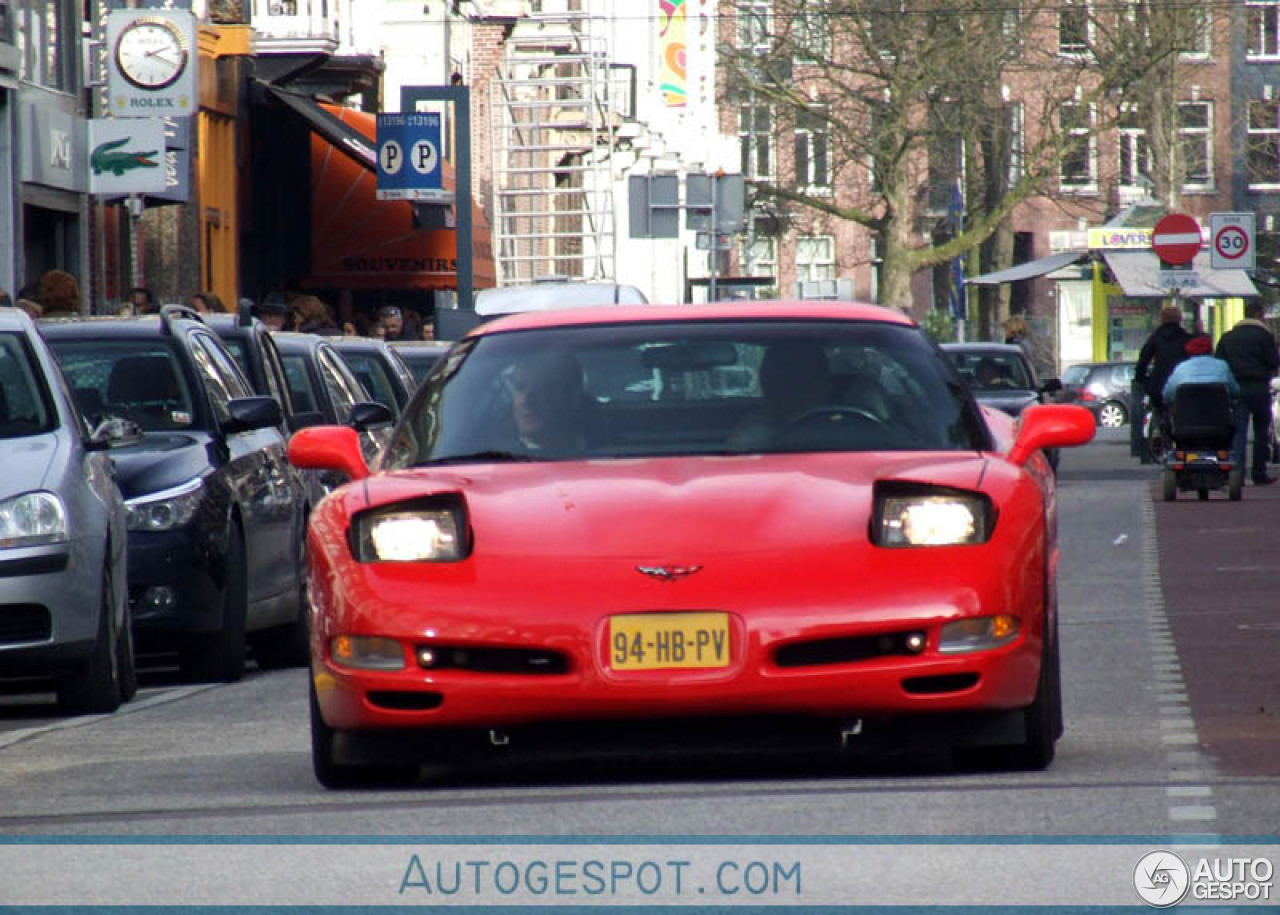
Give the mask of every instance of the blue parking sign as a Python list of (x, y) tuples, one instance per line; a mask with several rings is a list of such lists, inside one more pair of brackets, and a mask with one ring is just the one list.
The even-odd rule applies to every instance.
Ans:
[(441, 147), (441, 115), (435, 112), (378, 114), (376, 141), (378, 153), (377, 199), (451, 202), (453, 194), (442, 190)]

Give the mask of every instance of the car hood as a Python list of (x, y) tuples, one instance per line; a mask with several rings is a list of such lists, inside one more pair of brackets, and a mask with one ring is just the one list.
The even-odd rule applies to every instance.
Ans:
[(138, 443), (111, 451), (119, 487), (125, 500), (175, 487), (195, 478), (206, 474), (211, 463), (210, 456), (211, 439), (206, 435), (194, 433), (146, 433)]
[(0, 465), (5, 469), (0, 478), (0, 499), (38, 490), (46, 487), (51, 467), (60, 456), (61, 450), (65, 446), (59, 435), (51, 432), (38, 435), (0, 440)]
[(987, 406), (993, 407), (1013, 416), (1019, 415), (1026, 407), (1038, 402), (1038, 396), (1034, 391), (1026, 390), (1014, 390), (1002, 391), (994, 390), (992, 391), (975, 391), (974, 395), (978, 402)]
[(488, 465), (482, 467), (394, 472), (367, 480), (365, 494), (373, 504), (382, 505), (420, 497), (424, 490), (461, 492), (466, 500), (471, 527), (487, 555), (504, 553), (594, 557), (677, 555), (708, 552), (738, 553), (866, 541), (871, 518), (873, 484), (890, 479), (931, 482), (964, 489), (977, 489), (987, 459), (973, 452), (902, 455), (882, 454), (830, 454), (618, 460), (576, 463)]

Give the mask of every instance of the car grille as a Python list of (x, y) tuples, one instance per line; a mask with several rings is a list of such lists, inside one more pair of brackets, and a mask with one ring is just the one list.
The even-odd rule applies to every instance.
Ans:
[(419, 665), (428, 670), (454, 669), (485, 673), (527, 674), (532, 675), (563, 674), (569, 670), (568, 658), (558, 652), (542, 649), (458, 646), (422, 645), (415, 652)]
[(0, 606), (0, 644), (10, 644), (48, 641), (52, 636), (51, 616), (47, 608), (38, 604), (12, 604)]
[(777, 666), (787, 668), (840, 664), (868, 660), (890, 656), (919, 655), (918, 651), (910, 651), (905, 644), (908, 633), (897, 633), (870, 636), (832, 638), (793, 643), (781, 647), (773, 654)]

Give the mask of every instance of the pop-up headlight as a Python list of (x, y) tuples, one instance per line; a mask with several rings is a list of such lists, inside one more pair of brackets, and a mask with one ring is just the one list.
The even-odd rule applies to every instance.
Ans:
[(921, 488), (910, 492), (884, 491), (878, 493), (873, 536), (878, 545), (886, 547), (919, 547), (981, 544), (987, 540), (991, 531), (992, 511), (989, 499), (982, 494), (951, 490)]
[(362, 562), (451, 562), (465, 558), (465, 524), (461, 505), (454, 502), (447, 504), (434, 501), (418, 505), (403, 505), (371, 511), (358, 516), (355, 521), (355, 550), (357, 559)]

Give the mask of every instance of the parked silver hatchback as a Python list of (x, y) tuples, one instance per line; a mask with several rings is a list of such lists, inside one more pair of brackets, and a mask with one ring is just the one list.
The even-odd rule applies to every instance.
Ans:
[(14, 307), (0, 307), (0, 506), (0, 678), (7, 692), (56, 690), (60, 707), (69, 712), (109, 713), (133, 696), (137, 688), (126, 581), (127, 513), (115, 480), (107, 449), (136, 435), (136, 427), (122, 420), (106, 418), (92, 431), (75, 406), (56, 361), (27, 315)]

